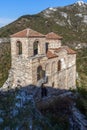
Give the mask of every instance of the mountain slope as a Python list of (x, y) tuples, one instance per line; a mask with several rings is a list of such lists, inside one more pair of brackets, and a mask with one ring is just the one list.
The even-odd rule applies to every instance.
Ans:
[(36, 15), (26, 15), (21, 17), (12, 23), (2, 28), (0, 28), (0, 35), (1, 37), (8, 36), (27, 27), (31, 28), (45, 34), (51, 31), (53, 31), (63, 36), (64, 38), (64, 42), (77, 42), (75, 41), (82, 42), (87, 42), (87, 37), (86, 39), (87, 33), (87, 3), (81, 2), (83, 1), (78, 1), (77, 3), (67, 6), (63, 7), (49, 8)]

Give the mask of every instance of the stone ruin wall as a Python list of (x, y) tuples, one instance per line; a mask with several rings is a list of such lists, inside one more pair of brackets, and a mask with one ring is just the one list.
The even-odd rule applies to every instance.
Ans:
[[(12, 38), (11, 41), (12, 44), (11, 45), (12, 64), (12, 67), (14, 75), (13, 80), (14, 78), (14, 83), (16, 84), (19, 79), (22, 85), (34, 84), (34, 86), (37, 82), (37, 68), (40, 64), (42, 66), (43, 70), (45, 70), (48, 77), (48, 86), (52, 86), (53, 81), (54, 83), (54, 87), (57, 87), (61, 89), (66, 89), (70, 88), (75, 85), (76, 73), (75, 75), (76, 70), (75, 61), (76, 55), (67, 55), (67, 51), (63, 49), (63, 50), (55, 54), (59, 55), (58, 56), (58, 58), (47, 59), (45, 56), (46, 51), (45, 46), (45, 38), (39, 38), (39, 40), (35, 38)], [(32, 59), (31, 56), (33, 56), (33, 44), (35, 40), (38, 40), (39, 42), (39, 54), (44, 54), (44, 57), (38, 58), (37, 59), (35, 58)], [(23, 52), (22, 56), (18, 57), (17, 54), (16, 45), (15, 45), (17, 41), (21, 41), (22, 42), (22, 46)], [(49, 48), (59, 48), (57, 47), (61, 46), (61, 40), (57, 41), (57, 46), (52, 43), (55, 43), (55, 39), (54, 41), (49, 40)], [(57, 71), (57, 68), (58, 60), (61, 60), (62, 62), (62, 67), (60, 72)]]
[(17, 84), (19, 80), (21, 86), (25, 86), (31, 84), (32, 82), (32, 65), (29, 61), (28, 59), (24, 59), (20, 57), (18, 58), (17, 59), (14, 63), (13, 70), (13, 77), (14, 85), (18, 85)]
[(72, 88), (76, 88), (76, 54), (72, 55), (68, 55), (68, 64), (67, 75), (68, 79), (67, 77), (67, 83), (68, 83), (67, 87)]
[(22, 44), (22, 57), (26, 58), (29, 57), (33, 56), (33, 52), (34, 54), (33, 49), (33, 44), (35, 41), (39, 41), (38, 51), (40, 51), (37, 53), (41, 54), (45, 54), (46, 53), (45, 44), (44, 45), (45, 41), (45, 38), (36, 38), (38, 39), (34, 38), (11, 38), (11, 51), (12, 61), (13, 59), (13, 58), (17, 57), (17, 49), (16, 45), (17, 41), (20, 41)]
[[(17, 60), (14, 64), (15, 68), (14, 66), (14, 74), (15, 84), (19, 78), (22, 83), (22, 85), (25, 84), (32, 84), (36, 85), (37, 83), (37, 68), (40, 64), (42, 67), (44, 71), (45, 69), (46, 75), (47, 77), (48, 75), (48, 81), (47, 86), (51, 86), (52, 88), (52, 84), (54, 81), (54, 87), (56, 87), (62, 89), (66, 89), (71, 88), (75, 86), (75, 76), (76, 76), (75, 72), (76, 68), (74, 62), (74, 57), (73, 60), (71, 60), (73, 56), (72, 55), (70, 56), (69, 57), (72, 62), (71, 63), (71, 67), (70, 64), (67, 60), (66, 63), (63, 63), (63, 60), (64, 58), (62, 54), (65, 52), (63, 52), (59, 58), (55, 58), (47, 60), (47, 59), (48, 58), (44, 57), (40, 59), (35, 59), (31, 60), (30, 64), (29, 62), (29, 58), (28, 60), (22, 59), (22, 61), (20, 56), (19, 61), (17, 58)], [(60, 71), (57, 71), (57, 69), (58, 65), (57, 67), (58, 60), (62, 59), (60, 60), (62, 60), (62, 67)], [(68, 60), (66, 56), (64, 57)], [(21, 76), (21, 80), (20, 78)]]
[(49, 43), (48, 46), (49, 50), (51, 48), (57, 48), (61, 47), (61, 40), (58, 40), (54, 39), (56, 40), (51, 39), (53, 40), (50, 39), (45, 41), (48, 43)]
[(32, 60), (32, 78), (33, 76), (32, 80), (32, 84), (36, 85), (37, 83), (37, 70), (38, 66), (42, 66), (42, 68), (45, 72), (46, 61), (47, 63), (47, 57), (44, 56), (40, 58), (35, 59), (37, 58), (33, 59)]

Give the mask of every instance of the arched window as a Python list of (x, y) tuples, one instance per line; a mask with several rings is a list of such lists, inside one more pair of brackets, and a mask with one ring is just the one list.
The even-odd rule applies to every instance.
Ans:
[(16, 44), (17, 48), (17, 55), (21, 55), (22, 53), (22, 44), (19, 40)]
[(35, 41), (33, 47), (34, 45), (33, 50), (34, 48), (34, 55), (37, 55), (38, 53), (38, 41)]
[(58, 71), (62, 70), (61, 69), (61, 61), (59, 59), (58, 64)]
[(41, 80), (39, 79), (43, 78), (43, 73), (42, 66), (38, 66), (37, 71), (37, 80)]
[(46, 45), (46, 54), (48, 50), (48, 47), (49, 43), (44, 44)]

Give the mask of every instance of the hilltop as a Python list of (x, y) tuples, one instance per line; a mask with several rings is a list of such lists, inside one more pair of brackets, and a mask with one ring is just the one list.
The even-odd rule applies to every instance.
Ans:
[(52, 31), (61, 35), (64, 37), (64, 43), (66, 42), (77, 43), (82, 42), (87, 43), (87, 37), (86, 39), (87, 33), (87, 3), (86, 3), (82, 1), (79, 1), (75, 3), (74, 4), (62, 7), (53, 7), (48, 8), (45, 10), (35, 15), (26, 15), (22, 16), (15, 21), (4, 27), (0, 28), (0, 36), (3, 37), (8, 37), (12, 34), (28, 27), (38, 31), (45, 34)]

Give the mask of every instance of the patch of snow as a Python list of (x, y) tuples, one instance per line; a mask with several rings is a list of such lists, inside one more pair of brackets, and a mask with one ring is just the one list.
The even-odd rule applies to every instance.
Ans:
[(48, 21), (45, 21), (45, 23), (48, 23)]
[(75, 14), (75, 16), (83, 17), (82, 16), (82, 14), (80, 12), (79, 14)]
[(69, 18), (67, 21), (70, 26), (71, 26), (71, 22)]
[(51, 10), (48, 10), (48, 9), (44, 11), (44, 14), (48, 14), (46, 15), (51, 14)]
[(82, 47), (81, 44), (79, 44), (74, 48), (79, 49), (83, 48)]
[(49, 15), (51, 14), (55, 11), (57, 11), (57, 9), (55, 8), (49, 7), (51, 8), (49, 8), (44, 11), (43, 10), (43, 15), (48, 18), (52, 16)]
[(80, 0), (75, 3), (78, 4), (80, 6), (85, 5), (83, 4), (87, 4), (87, 3), (83, 2), (85, 1)]
[(49, 18), (51, 13), (52, 13), (52, 11), (47, 9), (47, 11), (46, 9), (43, 13), (45, 17)]
[(48, 14), (43, 13), (45, 14), (44, 15), (46, 18), (50, 18), (50, 15)]
[(86, 23), (87, 23), (87, 15), (84, 15), (84, 17), (83, 22)]
[(65, 22), (61, 21), (62, 22), (58, 21), (55, 23), (61, 26), (65, 26), (66, 25)]
[(67, 18), (68, 15), (66, 15), (68, 14), (64, 12), (60, 12), (63, 17)]
[(49, 18), (50, 17), (50, 13), (51, 14), (58, 9), (55, 8), (49, 8), (43, 12), (44, 16)]
[(58, 10), (55, 8), (50, 7), (49, 10), (56, 11)]

